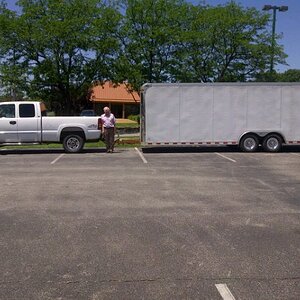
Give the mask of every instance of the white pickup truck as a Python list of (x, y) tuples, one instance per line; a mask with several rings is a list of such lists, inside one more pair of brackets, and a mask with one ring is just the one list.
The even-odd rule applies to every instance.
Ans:
[(81, 151), (86, 141), (97, 141), (100, 139), (101, 131), (101, 121), (99, 117), (47, 117), (45, 105), (40, 102), (17, 101), (19, 102), (4, 102), (0, 103), (0, 146), (7, 145), (37, 144), (46, 143), (62, 143), (66, 152), (76, 153)]

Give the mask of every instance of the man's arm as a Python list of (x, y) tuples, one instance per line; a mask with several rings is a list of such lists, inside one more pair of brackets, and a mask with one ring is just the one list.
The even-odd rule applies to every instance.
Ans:
[(116, 120), (115, 115), (113, 119), (114, 127), (114, 134), (116, 134)]

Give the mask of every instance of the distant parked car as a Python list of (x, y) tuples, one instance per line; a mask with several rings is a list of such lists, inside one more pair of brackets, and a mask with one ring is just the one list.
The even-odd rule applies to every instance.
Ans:
[(80, 116), (97, 116), (96, 112), (93, 110), (82, 110)]

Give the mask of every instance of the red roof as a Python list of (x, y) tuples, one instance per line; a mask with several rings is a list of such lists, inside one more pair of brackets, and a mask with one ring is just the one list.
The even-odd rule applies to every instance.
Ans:
[(132, 103), (140, 103), (140, 97), (138, 93), (136, 92), (132, 92), (130, 91), (130, 87), (128, 84), (124, 83), (119, 84), (115, 84), (109, 81), (107, 81), (102, 84), (97, 85), (92, 88), (92, 92), (91, 94), (90, 101), (97, 102), (109, 102)]

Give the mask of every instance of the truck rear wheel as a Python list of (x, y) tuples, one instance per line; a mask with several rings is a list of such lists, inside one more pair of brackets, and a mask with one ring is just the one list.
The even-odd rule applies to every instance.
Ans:
[(247, 134), (241, 139), (240, 146), (241, 150), (245, 152), (254, 152), (258, 149), (259, 143), (259, 141), (256, 135), (252, 134)]
[(84, 144), (84, 140), (81, 136), (73, 134), (66, 136), (63, 141), (63, 146), (66, 152), (71, 153), (76, 153), (80, 152), (83, 148)]
[(282, 139), (279, 135), (275, 134), (271, 134), (267, 136), (266, 136), (263, 141), (263, 149), (268, 152), (278, 152), (281, 150), (282, 146)]

